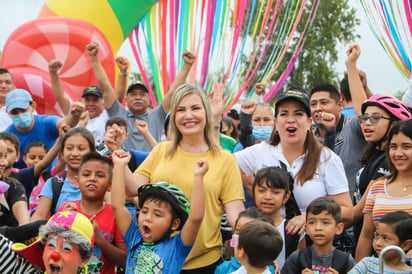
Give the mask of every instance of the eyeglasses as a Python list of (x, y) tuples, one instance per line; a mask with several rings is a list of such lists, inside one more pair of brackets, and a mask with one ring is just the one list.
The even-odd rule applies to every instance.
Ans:
[(391, 120), (391, 118), (385, 117), (379, 114), (374, 114), (370, 116), (363, 115), (359, 116), (358, 115), (358, 120), (360, 124), (366, 123), (367, 120), (370, 120), (371, 123), (374, 124), (378, 123), (380, 119), (384, 119)]

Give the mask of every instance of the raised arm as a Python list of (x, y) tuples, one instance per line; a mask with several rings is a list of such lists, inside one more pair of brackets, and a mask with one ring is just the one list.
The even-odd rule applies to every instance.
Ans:
[(367, 99), (359, 74), (356, 63), (360, 55), (360, 50), (359, 46), (355, 44), (350, 46), (347, 52), (347, 58), (345, 64), (347, 69), (348, 77), (348, 81), (354, 109), (355, 115), (357, 116), (361, 115), (361, 106), (363, 102)]
[(135, 122), (136, 127), (138, 130), (143, 136), (152, 149), (159, 143), (154, 138), (150, 132), (147, 125), (146, 121), (140, 120), (136, 120), (136, 124)]
[(186, 50), (183, 54), (182, 57), (184, 61), (183, 67), (182, 68), (179, 72), (171, 86), (169, 90), (163, 99), (161, 105), (164, 112), (167, 113), (170, 111), (171, 99), (174, 92), (178, 87), (184, 84), (192, 66), (196, 58), (191, 52)]
[(51, 88), (54, 95), (58, 104), (60, 107), (64, 116), (68, 115), (70, 111), (70, 106), (71, 104), (69, 96), (65, 93), (59, 77), (58, 72), (62, 67), (63, 66), (61, 62), (56, 59), (54, 59), (49, 62), (48, 67), (50, 76), (51, 84)]
[(252, 118), (253, 114), (257, 107), (257, 103), (253, 100), (249, 100), (241, 103), (240, 116), (239, 114), (240, 120), (240, 127), (239, 140), (243, 147), (245, 148), (255, 144), (255, 138), (253, 134)]
[(47, 153), (43, 159), (34, 166), (34, 177), (36, 178), (40, 176), (43, 172), (53, 161), (57, 155), (60, 149), (61, 145), (61, 141), (62, 137), (70, 128), (68, 125), (64, 124), (63, 123), (59, 129), (59, 136), (55, 143), (52, 147)]
[(118, 56), (115, 61), (117, 66), (119, 69), (119, 76), (116, 83), (115, 91), (118, 102), (122, 102), (126, 91), (127, 84), (129, 73), (128, 68), (129, 70), (129, 61), (126, 57), (120, 56)]
[(103, 96), (104, 105), (106, 109), (111, 108), (117, 99), (114, 90), (104, 69), (98, 56), (99, 47), (98, 43), (93, 42), (86, 46), (86, 49), (92, 63), (96, 79), (98, 83), (102, 90)]
[(185, 224), (182, 229), (181, 234), (182, 241), (185, 245), (189, 245), (193, 244), (195, 240), (204, 216), (205, 206), (205, 197), (204, 184), (203, 179), (205, 174), (209, 168), (208, 163), (206, 157), (201, 159), (197, 160), (196, 167), (194, 173), (194, 182), (192, 192), (192, 196), (190, 210), (188, 218)]
[(61, 128), (64, 124), (67, 124), (70, 128), (74, 128), (78, 123), (83, 112), (85, 108), (84, 104), (80, 102), (74, 102), (71, 107), (70, 113), (58, 121), (56, 125), (57, 129)]
[(132, 217), (129, 212), (125, 205), (126, 200), (125, 185), (125, 174), (128, 169), (127, 165), (131, 158), (130, 153), (120, 150), (115, 150), (112, 155), (112, 160), (114, 165), (111, 192), (111, 204), (117, 225), (120, 232), (122, 236), (125, 236), (128, 229), (132, 220)]

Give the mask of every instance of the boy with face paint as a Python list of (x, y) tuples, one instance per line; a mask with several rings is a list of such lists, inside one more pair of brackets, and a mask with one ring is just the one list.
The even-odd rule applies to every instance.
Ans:
[(0, 235), (0, 245), (2, 249), (0, 253), (0, 273), (22, 273), (26, 274), (31, 273), (58, 273), (62, 274), (87, 273), (87, 269), (86, 264), (90, 257), (94, 240), (94, 230), (90, 221), (83, 214), (71, 211), (73, 212), (60, 212), (51, 217), (47, 224), (40, 228), (38, 239), (32, 244), (28, 246), (18, 243), (14, 244), (2, 235)]

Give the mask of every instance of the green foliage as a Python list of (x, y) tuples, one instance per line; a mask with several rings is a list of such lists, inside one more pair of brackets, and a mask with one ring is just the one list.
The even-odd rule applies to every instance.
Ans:
[(402, 100), (402, 98), (406, 91), (405, 90), (403, 91), (397, 91), (392, 95), (395, 97), (399, 99), (400, 100)]
[(296, 65), (289, 78), (289, 82), (299, 84), (310, 89), (318, 84), (326, 82), (335, 83), (337, 79), (343, 77), (338, 75), (333, 71), (338, 58), (337, 46), (339, 42), (345, 44), (351, 43), (357, 37), (355, 34), (355, 27), (361, 22), (355, 16), (355, 9), (349, 7), (348, 0), (333, 0), (331, 1), (320, 1), (315, 19), (307, 34), (305, 43)]
[[(348, 0), (320, 0), (317, 12), (312, 24), (305, 34), (305, 41), (301, 52), (292, 72), (284, 86), (297, 85), (302, 86), (309, 90), (313, 87), (321, 83), (327, 82), (337, 84), (337, 79), (342, 77), (335, 73), (335, 66), (338, 59), (338, 52), (337, 47), (338, 43), (348, 44), (353, 42), (359, 36), (355, 34), (355, 27), (360, 24), (360, 20), (356, 18), (354, 8), (349, 7)], [(298, 27), (299, 32), (303, 31), (309, 12), (310, 5), (307, 5)], [(299, 33), (294, 38), (284, 60), (289, 60), (295, 46), (300, 37)], [(282, 62), (271, 80), (273, 81), (277, 80), (286, 67), (286, 62)], [(278, 47), (282, 41), (276, 40), (270, 41), (268, 52), (272, 52), (274, 47)], [(283, 1), (284, 5), (281, 11), (283, 14), (278, 16), (284, 17), (283, 15), (287, 10), (286, 5), (296, 1)], [(265, 60), (262, 64), (266, 64), (268, 60)], [(246, 66), (250, 64), (246, 60)], [(257, 2), (266, 1), (267, 0), (261, 0)], [(268, 58), (269, 54), (265, 56)], [(259, 73), (257, 79), (259, 79)]]

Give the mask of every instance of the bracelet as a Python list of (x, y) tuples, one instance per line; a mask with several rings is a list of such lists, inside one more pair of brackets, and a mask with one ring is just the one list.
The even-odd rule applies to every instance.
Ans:
[(125, 77), (129, 75), (129, 72), (124, 72), (126, 73), (119, 72), (119, 76)]

